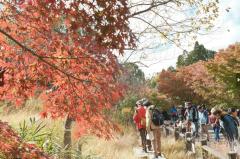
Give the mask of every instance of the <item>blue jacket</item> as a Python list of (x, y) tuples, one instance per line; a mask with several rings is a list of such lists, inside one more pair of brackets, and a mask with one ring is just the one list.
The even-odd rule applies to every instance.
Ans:
[(238, 139), (239, 135), (238, 133), (238, 129), (232, 116), (228, 114), (224, 115), (223, 117), (221, 117), (222, 122), (223, 120), (223, 126), (227, 136), (230, 141), (234, 141), (232, 140)]
[(176, 107), (172, 107), (170, 110), (170, 114), (172, 115), (174, 115), (172, 114), (177, 115), (177, 111)]

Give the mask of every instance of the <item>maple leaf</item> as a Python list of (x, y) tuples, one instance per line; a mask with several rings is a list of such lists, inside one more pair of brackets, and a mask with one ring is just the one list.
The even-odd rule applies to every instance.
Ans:
[[(122, 88), (116, 79), (119, 72), (119, 64), (112, 50), (115, 49), (120, 53), (128, 46), (133, 47), (135, 41), (128, 22), (128, 16), (127, 1), (100, 1), (96, 2), (84, 1), (58, 1), (53, 0), (39, 1), (28, 0), (26, 1), (20, 1), (2, 2), (3, 9), (0, 12), (5, 17), (0, 19), (0, 41), (1, 45), (0, 56), (0, 62), (1, 66), (7, 66), (7, 72), (5, 72), (5, 86), (1, 89), (0, 94), (2, 100), (9, 100), (16, 101), (16, 105), (21, 105), (27, 98), (35, 96), (35, 92), (40, 92), (39, 97), (43, 100), (44, 104), (43, 117), (47, 114), (53, 118), (64, 117), (69, 115), (76, 120), (84, 122), (90, 114), (98, 118), (102, 117), (95, 114), (96, 110), (100, 112), (105, 109), (110, 109), (113, 104), (122, 97)], [(102, 135), (103, 128), (108, 129), (108, 124), (104, 123), (105, 126), (98, 131), (92, 131)], [(92, 123), (89, 127), (94, 128), (96, 124)], [(99, 14), (99, 7), (102, 9), (100, 17)], [(79, 7), (81, 3), (85, 3), (83, 7)], [(82, 108), (87, 104), (86, 111)], [(103, 29), (105, 34), (99, 34)], [(121, 34), (115, 34), (116, 29)], [(102, 119), (101, 123), (108, 122)], [(109, 24), (107, 27), (101, 24)], [(91, 12), (86, 11), (91, 8)], [(99, 124), (101, 120), (96, 120)], [(105, 132), (110, 134), (110, 131)]]

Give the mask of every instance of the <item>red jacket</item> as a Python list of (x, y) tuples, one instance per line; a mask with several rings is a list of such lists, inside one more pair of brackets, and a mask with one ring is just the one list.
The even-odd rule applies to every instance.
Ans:
[(146, 128), (146, 124), (143, 125), (143, 122), (141, 122), (142, 120), (146, 121), (146, 109), (142, 106), (140, 106), (136, 111), (136, 112), (133, 117), (133, 119), (135, 123), (136, 124), (138, 129), (145, 128)]

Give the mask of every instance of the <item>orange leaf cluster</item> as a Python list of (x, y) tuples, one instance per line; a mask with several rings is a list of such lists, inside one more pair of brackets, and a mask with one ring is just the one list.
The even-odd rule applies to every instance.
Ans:
[[(2, 7), (0, 11), (0, 65), (7, 67), (5, 82), (5, 86), (0, 91), (1, 100), (6, 100), (15, 101), (16, 105), (21, 105), (28, 98), (32, 96), (39, 96), (45, 103), (44, 110), (42, 114), (43, 117), (51, 116), (53, 118), (63, 117), (67, 115), (76, 120), (82, 127), (81, 123), (86, 123), (82, 129), (86, 130), (103, 124), (103, 126), (98, 128), (101, 132), (109, 126), (109, 122), (104, 119), (101, 114), (102, 110), (107, 109), (121, 97), (121, 91), (122, 87), (116, 82), (116, 78), (119, 71), (119, 65), (116, 57), (112, 50), (116, 50), (121, 54), (126, 46), (134, 46), (134, 38), (128, 26), (128, 17), (127, 0), (99, 0), (95, 1), (81, 0), (66, 1), (64, 0), (57, 1), (53, 0), (25, 0), (21, 1), (5, 1), (1, 3)], [(104, 133), (95, 132), (99, 135)]]
[(186, 100), (194, 102), (198, 104), (209, 104), (213, 106), (217, 104), (225, 105), (230, 106), (238, 106), (239, 100), (239, 89), (237, 85), (236, 78), (236, 74), (240, 72), (240, 57), (240, 47), (239, 43), (234, 45), (230, 45), (227, 49), (221, 50), (215, 55), (214, 59), (207, 61), (200, 61), (196, 63), (177, 69), (176, 72), (172, 71), (161, 71), (159, 78), (159, 91), (166, 94), (173, 99), (178, 97), (182, 102)]

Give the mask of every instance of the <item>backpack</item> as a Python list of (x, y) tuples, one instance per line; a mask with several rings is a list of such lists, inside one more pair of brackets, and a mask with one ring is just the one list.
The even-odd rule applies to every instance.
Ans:
[(208, 112), (207, 110), (204, 110), (204, 115), (207, 121), (207, 125), (209, 123), (209, 119)]
[(152, 109), (152, 121), (155, 126), (160, 126), (164, 124), (164, 119), (163, 115), (159, 110), (155, 108), (156, 109)]
[(198, 120), (198, 109), (197, 111), (196, 107), (192, 107), (192, 120), (193, 122), (197, 122)]

